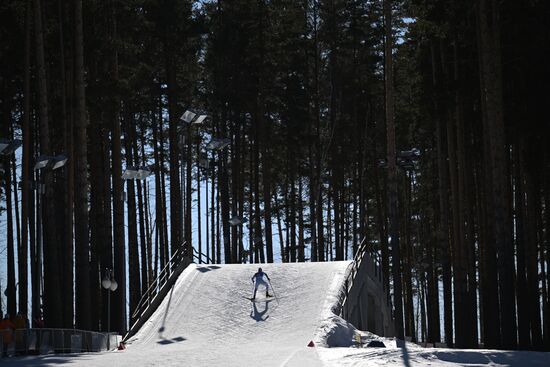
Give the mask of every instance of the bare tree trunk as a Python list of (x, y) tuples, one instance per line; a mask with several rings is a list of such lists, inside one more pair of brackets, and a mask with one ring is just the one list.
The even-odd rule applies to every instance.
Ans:
[[(148, 287), (148, 258), (150, 258), (150, 253), (147, 252), (147, 234), (145, 229), (144, 190), (145, 180), (141, 181), (139, 180), (136, 182), (137, 190), (139, 222), (138, 221), (140, 237), (139, 239), (140, 245), (140, 253), (139, 262), (141, 269), (141, 279), (140, 286), (141, 284), (140, 296), (146, 292)], [(139, 155), (138, 138), (134, 128), (132, 128), (134, 136), (133, 142), (134, 156), (134, 160), (138, 166), (146, 166), (146, 159), (144, 154), (142, 156), (140, 161)], [(140, 148), (143, 149), (145, 131), (146, 127), (142, 118), (140, 124), (141, 131), (140, 133), (142, 147)]]
[[(181, 223), (182, 215), (182, 194), (180, 186), (180, 177), (178, 140), (178, 131), (177, 127), (178, 123), (177, 106), (178, 97), (176, 91), (177, 84), (176, 75), (176, 64), (172, 42), (174, 35), (168, 34), (168, 26), (164, 38), (164, 48), (165, 66), (167, 87), (168, 93), (167, 97), (168, 101), (169, 125), (169, 144), (170, 142), (169, 155), (170, 187), (170, 246), (172, 254), (181, 244), (184, 239), (182, 233), (183, 223)], [(187, 246), (192, 245), (188, 242)]]
[(298, 195), (297, 199), (298, 203), (298, 235), (298, 262), (305, 262), (305, 252), (304, 231), (304, 223), (303, 202), (302, 198), (303, 196), (303, 192), (302, 177), (298, 177)]
[[(7, 258), (7, 286), (4, 294), (7, 296), (7, 312), (11, 315), (16, 315), (17, 308), (16, 293), (15, 258), (13, 230), (13, 205), (11, 183), (12, 179), (11, 162), (15, 155), (10, 153), (7, 157), (0, 156), (0, 162), (5, 169), (4, 175), (5, 179), (4, 189), (6, 202), (6, 218), (7, 226), (6, 236)], [(10, 136), (9, 127), (11, 124), (10, 118), (11, 112), (11, 105), (8, 103), (2, 103), (3, 109), (0, 110), (0, 122), (2, 126), (0, 133), (5, 136)], [(5, 84), (0, 85), (0, 92), (2, 96), (2, 100), (8, 100), (5, 89)]]
[[(19, 285), (19, 308), (24, 314), (28, 314), (27, 308), (28, 302), (28, 256), (29, 234), (28, 230), (30, 214), (29, 205), (32, 201), (32, 196), (28, 194), (31, 188), (30, 159), (32, 155), (31, 148), (30, 124), (31, 112), (30, 104), (31, 100), (31, 89), (30, 85), (31, 69), (31, 38), (32, 16), (32, 7), (31, 0), (26, 0), (26, 7), (25, 30), (25, 50), (24, 73), (24, 99), (22, 124), (23, 142), (22, 165), (22, 220), (21, 249), (18, 255)], [(37, 300), (34, 299), (35, 295), (33, 286), (32, 297), (33, 295), (32, 319), (36, 318), (39, 311), (37, 307)], [(32, 237), (29, 245), (33, 246)], [(31, 259), (31, 263), (36, 259)]]
[(394, 315), (396, 336), (404, 340), (403, 315), (402, 290), (401, 273), (401, 261), (399, 241), (399, 215), (398, 213), (396, 151), (394, 115), (393, 84), (393, 60), (392, 51), (393, 47), (392, 32), (392, 7), (391, 0), (384, 0), (385, 47), (385, 68), (384, 66), (385, 80), (386, 124), (387, 132), (387, 152), (389, 199), (389, 226), (390, 242), (392, 249), (392, 267), (394, 294)]
[(493, 209), (490, 217), (494, 224), (499, 282), (499, 294), (501, 318), (506, 321), (500, 323), (502, 348), (513, 349), (517, 346), (517, 332), (515, 298), (515, 279), (511, 223), (510, 200), (511, 195), (507, 177), (508, 147), (506, 141), (503, 117), (503, 106), (502, 67), (501, 63), (499, 5), (496, 0), (480, 0), (476, 6), (478, 33), (478, 39), (480, 54), (480, 71), (482, 103), (485, 111), (484, 118), (486, 122), (484, 132), (489, 136), (490, 157), (493, 185), (491, 193), (493, 197)]
[[(44, 262), (44, 307), (45, 319), (50, 327), (60, 327), (62, 324), (62, 318), (59, 312), (61, 305), (61, 291), (59, 279), (58, 248), (57, 243), (53, 242), (54, 232), (53, 234), (54, 224), (52, 221), (54, 217), (53, 178), (53, 173), (47, 170), (43, 172), (43, 181), (46, 191), (44, 199), (43, 212), (43, 224)], [(34, 5), (36, 50), (37, 74), (39, 97), (40, 123), (40, 148), (42, 154), (51, 155), (48, 101), (48, 95), (46, 75), (46, 65), (44, 51), (44, 37), (42, 21), (42, 13), (40, 1), (35, 0)]]
[[(126, 295), (127, 284), (125, 235), (124, 210), (124, 202), (123, 197), (124, 189), (122, 177), (122, 153), (121, 134), (120, 111), (120, 102), (119, 95), (115, 94), (110, 101), (109, 106), (109, 118), (111, 127), (112, 175), (113, 195), (112, 193), (113, 209), (113, 257), (109, 256), (109, 260), (102, 266), (106, 267), (110, 264), (114, 264), (114, 276), (119, 286), (111, 298), (111, 331), (115, 330), (121, 333), (126, 331), (126, 322), (127, 318), (126, 307), (127, 302)], [(115, 1), (109, 3), (111, 11), (110, 13), (111, 35), (110, 74), (114, 83), (118, 83), (118, 59), (117, 38), (118, 40)]]
[[(449, 221), (448, 217), (449, 213), (448, 190), (448, 168), (446, 164), (446, 133), (445, 126), (442, 120), (442, 109), (439, 102), (439, 98), (437, 95), (434, 99), (434, 108), (436, 115), (436, 121), (435, 119), (437, 144), (438, 170), (439, 219), (438, 232), (438, 241), (441, 252), (441, 258), (443, 278), (444, 304), (444, 327), (445, 341), (450, 348), (453, 344), (453, 319), (452, 296), (452, 286), (449, 238)], [(437, 70), (436, 53), (435, 45), (432, 43), (431, 48), (432, 71), (433, 79), (434, 93), (438, 93), (441, 88)]]
[(537, 210), (538, 193), (540, 192), (535, 176), (531, 169), (527, 168), (525, 174), (527, 203), (526, 222), (526, 244), (525, 248), (527, 275), (527, 297), (528, 301), (532, 346), (536, 350), (543, 350), (543, 341), (541, 321), (540, 317), (541, 313), (541, 304), (539, 284), (540, 283), (538, 261), (537, 255), (538, 253), (538, 243), (536, 222)]
[(76, 250), (75, 254), (77, 274), (76, 285), (76, 324), (78, 328), (89, 331), (91, 321), (90, 317), (91, 311), (89, 253), (88, 192), (89, 194), (87, 151), (87, 122), (85, 96), (83, 40), (82, 6), (82, 0), (75, 0), (75, 121), (75, 191), (75, 246)]
[[(63, 282), (63, 324), (65, 328), (72, 328), (74, 325), (74, 292), (72, 291), (74, 283), (74, 249), (73, 245), (74, 241), (73, 221), (74, 195), (74, 165), (72, 159), (69, 159), (64, 167), (64, 173), (65, 187), (63, 188), (64, 194), (64, 221), (59, 221), (58, 230), (58, 235), (61, 237), (63, 245), (60, 256)], [(67, 47), (69, 52), (65, 52), (65, 44), (64, 19), (70, 18), (71, 5), (58, 0), (59, 36), (60, 64), (60, 68), (62, 88), (62, 107), (63, 139), (64, 153), (69, 157), (74, 157), (73, 141), (74, 137), (73, 125), (74, 117), (74, 109), (67, 107), (72, 105), (73, 98), (72, 93), (68, 93), (72, 88), (73, 83), (72, 76), (74, 75), (73, 48), (73, 43)]]
[(514, 180), (515, 204), (515, 235), (517, 263), (517, 305), (519, 348), (525, 350), (531, 346), (531, 340), (529, 316), (529, 301), (527, 297), (528, 290), (527, 285), (525, 250), (525, 243), (526, 235), (524, 230), (525, 212), (524, 173), (522, 167), (522, 148), (518, 140), (513, 150), (514, 154), (514, 170), (515, 176)]
[(412, 178), (410, 177), (411, 173), (407, 173), (407, 184), (406, 195), (407, 207), (405, 212), (406, 214), (406, 245), (404, 253), (405, 259), (403, 262), (403, 275), (406, 294), (405, 301), (405, 334), (411, 337), (413, 342), (416, 342), (416, 331), (414, 323), (414, 306), (413, 302), (412, 275), (413, 258), (412, 229), (411, 221), (412, 213)]
[[(185, 198), (184, 234), (184, 239), (186, 243), (186, 250), (189, 257), (193, 260), (193, 247), (192, 224), (192, 196), (193, 196), (192, 179), (193, 146), (194, 135), (191, 124), (188, 124), (187, 129), (187, 155), (185, 160), (186, 162), (186, 180), (185, 191), (182, 190), (182, 194)], [(183, 184), (183, 177), (182, 182)]]
[[(128, 217), (127, 221), (128, 241), (128, 264), (129, 274), (128, 278), (129, 286), (129, 305), (130, 313), (133, 313), (140, 299), (141, 286), (140, 275), (140, 268), (137, 231), (137, 220), (135, 190), (135, 183), (133, 179), (126, 180), (127, 186), (127, 207)], [(125, 155), (127, 166), (134, 166), (133, 149), (135, 139), (134, 116), (131, 105), (125, 101), (123, 103)], [(130, 320), (131, 323), (135, 320)]]

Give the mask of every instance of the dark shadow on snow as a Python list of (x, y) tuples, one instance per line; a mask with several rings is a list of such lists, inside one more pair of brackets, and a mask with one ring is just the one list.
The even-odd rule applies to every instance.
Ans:
[(540, 352), (521, 351), (507, 352), (497, 352), (493, 353), (489, 352), (478, 352), (474, 350), (465, 351), (459, 350), (456, 351), (450, 350), (444, 351), (437, 351), (433, 353), (439, 360), (454, 363), (461, 365), (466, 364), (479, 365), (500, 365), (514, 367), (523, 367), (521, 366), (538, 367), (549, 366), (550, 357), (550, 353)]
[[(10, 357), (0, 358), (0, 366), (21, 367), (45, 366), (62, 365), (69, 364), (74, 365), (79, 363), (77, 362), (93, 359), (95, 355), (99, 354), (101, 353), (85, 353), (79, 354), (72, 353), (68, 354), (61, 354), (57, 355), (53, 354), (36, 356), (32, 356)], [(103, 353), (111, 353), (109, 352), (100, 352)]]
[(269, 305), (269, 303), (273, 301), (270, 298), (269, 300), (262, 301), (265, 302), (265, 307), (263, 311), (259, 311), (257, 306), (260, 301), (252, 302), (253, 306), (253, 309), (251, 310), (250, 317), (257, 321), (258, 322), (262, 321), (266, 321), (269, 317), (269, 315), (265, 316), (265, 319), (264, 316), (268, 311)]
[(166, 319), (169, 311), (172, 297), (175, 286), (175, 284), (174, 284), (171, 289), (169, 297), (168, 302), (165, 313), (163, 318), (162, 325), (158, 330), (159, 334), (159, 338), (163, 339), (162, 333), (164, 332), (165, 328)]
[(402, 349), (404, 366), (407, 367), (411, 367), (410, 360), (410, 359), (406, 345), (406, 342), (399, 339), (396, 339), (396, 346)]
[(201, 266), (196, 268), (196, 270), (201, 272), (204, 273), (205, 273), (212, 270), (220, 269), (222, 267), (214, 265), (209, 265), (211, 266)]
[(187, 339), (185, 338), (180, 336), (172, 339), (163, 339), (157, 342), (159, 344), (163, 345), (167, 345), (179, 342), (185, 341)]

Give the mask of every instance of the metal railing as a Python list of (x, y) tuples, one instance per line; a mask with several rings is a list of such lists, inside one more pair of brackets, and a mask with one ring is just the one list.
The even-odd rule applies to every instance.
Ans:
[(203, 253), (201, 253), (196, 249), (193, 246), (193, 258), (197, 260), (200, 263), (198, 264), (202, 264), (204, 263), (203, 260), (205, 259), (207, 264), (213, 264), (213, 262), (210, 257)]
[[(341, 294), (339, 303), (340, 309), (340, 316), (344, 316), (346, 305), (350, 291), (351, 290), (360, 267), (363, 261), (371, 261), (374, 268), (374, 272), (369, 272), (369, 274), (373, 279), (378, 281), (385, 294), (388, 294), (385, 288), (380, 258), (376, 252), (374, 258), (367, 252), (368, 244), (366, 237), (361, 242), (354, 257), (351, 268), (344, 282), (344, 290)], [(389, 298), (386, 296), (386, 304), (389, 304)]]
[(173, 273), (175, 272), (179, 265), (185, 257), (185, 241), (181, 246), (176, 249), (170, 259), (166, 264), (157, 277), (150, 285), (146, 291), (142, 296), (132, 315), (132, 320), (140, 318), (144, 312), (151, 304), (153, 300), (168, 281)]
[(131, 326), (124, 338), (125, 341), (134, 334), (152, 314), (167, 293), (169, 288), (173, 285), (183, 270), (191, 261), (186, 252), (186, 244), (185, 242), (174, 251), (172, 256), (161, 271), (157, 277), (150, 285), (146, 291), (142, 296), (136, 307), (131, 315)]
[(0, 330), (0, 355), (3, 357), (10, 356), (34, 354), (69, 353), (98, 352), (108, 350), (110, 346), (117, 346), (121, 336), (114, 333), (106, 333), (80, 330), (75, 329), (42, 328), (36, 329), (20, 329), (14, 330), (10, 329)]

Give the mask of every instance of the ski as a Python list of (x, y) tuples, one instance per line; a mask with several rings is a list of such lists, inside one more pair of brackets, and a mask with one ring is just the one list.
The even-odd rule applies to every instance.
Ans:
[(275, 298), (271, 297), (263, 298), (255, 298), (243, 296), (241, 296), (245, 299), (249, 300), (249, 301), (258, 303), (259, 302), (266, 302), (271, 301)]

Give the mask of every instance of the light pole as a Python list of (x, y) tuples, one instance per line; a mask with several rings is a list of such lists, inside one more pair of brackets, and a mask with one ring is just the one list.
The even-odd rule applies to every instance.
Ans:
[[(208, 217), (210, 210), (208, 200), (208, 187), (209, 173), (210, 169), (214, 170), (215, 160), (215, 156), (214, 152), (223, 150), (230, 145), (231, 141), (229, 138), (212, 138), (206, 145), (206, 162), (202, 162), (206, 164), (206, 216), (206, 225), (207, 237), (206, 235), (207, 242), (206, 246), (207, 246), (206, 254), (208, 255), (208, 241), (209, 237), (208, 230), (209, 217)], [(213, 263), (215, 258), (214, 247), (214, 236), (212, 236), (212, 254), (211, 258)], [(210, 150), (212, 153), (212, 158), (207, 157)], [(214, 191), (214, 187), (213, 182), (211, 189), (213, 195)], [(214, 205), (213, 200), (212, 201), (212, 205)], [(199, 256), (203, 256), (200, 253)]]
[[(127, 187), (128, 193), (125, 197), (128, 204), (128, 253), (130, 265), (135, 261), (139, 264), (139, 249), (136, 223), (137, 219), (135, 197), (134, 183), (128, 180), (145, 180), (153, 173), (148, 167), (142, 166), (141, 167), (127, 166), (122, 175), (121, 178), (127, 182)], [(117, 270), (123, 281), (122, 286), (124, 290), (129, 289), (130, 301), (130, 310), (134, 309), (139, 304), (139, 299), (141, 292), (148, 286), (140, 287), (140, 285), (147, 285), (147, 276), (146, 267), (142, 267), (141, 272), (142, 281), (140, 284), (140, 273), (139, 266), (134, 266), (127, 269), (122, 268)], [(121, 306), (126, 303), (123, 302), (117, 306)], [(125, 283), (125, 279), (128, 279), (128, 284)], [(142, 239), (145, 234), (141, 233)]]
[[(191, 178), (192, 144), (191, 133), (192, 133), (191, 126), (196, 125), (201, 126), (209, 116), (205, 113), (195, 109), (187, 109), (179, 119), (187, 125), (187, 157), (186, 164), (187, 168), (186, 181), (186, 187), (185, 204), (182, 210), (186, 214), (182, 216), (184, 221), (183, 225), (184, 231), (183, 238), (186, 245), (184, 252), (191, 250), (187, 255), (192, 258), (193, 254), (192, 249), (192, 237), (191, 233), (192, 229), (191, 216), (191, 205), (192, 201), (191, 198), (192, 192), (191, 187), (192, 183)], [(182, 176), (183, 174), (183, 158), (182, 160)], [(182, 152), (182, 159), (183, 157), (183, 150)], [(182, 191), (182, 198), (183, 196), (183, 189)], [(182, 181), (182, 187), (183, 185), (183, 179)]]
[[(37, 229), (37, 247), (36, 251), (37, 261), (37, 267), (36, 271), (37, 277), (37, 294), (39, 301), (43, 292), (42, 271), (42, 256), (43, 244), (42, 223), (43, 221), (41, 204), (43, 206), (43, 200), (42, 196), (45, 192), (44, 184), (42, 181), (42, 175), (40, 175), (39, 179), (33, 187), (37, 192), (37, 210), (38, 214)], [(55, 156), (42, 155), (37, 158), (33, 170), (36, 171), (55, 170), (64, 166), (68, 160), (67, 156), (63, 154)], [(34, 311), (38, 313), (39, 311), (35, 309)]]
[(103, 278), (101, 283), (103, 288), (107, 290), (108, 298), (107, 302), (108, 304), (108, 319), (107, 323), (108, 345), (108, 349), (110, 349), (110, 296), (111, 292), (115, 292), (118, 287), (118, 284), (114, 278), (113, 273), (113, 269), (105, 268), (105, 274)]

